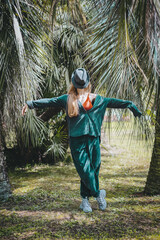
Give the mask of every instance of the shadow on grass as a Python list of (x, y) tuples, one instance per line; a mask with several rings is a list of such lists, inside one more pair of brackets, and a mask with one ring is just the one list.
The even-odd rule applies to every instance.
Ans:
[[(160, 227), (160, 223), (153, 213), (141, 213), (134, 211), (124, 211), (114, 212), (113, 210), (109, 209), (102, 213), (101, 211), (95, 210), (94, 213), (86, 214), (79, 211), (75, 212), (71, 208), (67, 210), (67, 214), (60, 208), (58, 213), (53, 210), (47, 213), (42, 211), (36, 211), (28, 216), (28, 213), (23, 211), (21, 212), (19, 211), (12, 213), (5, 211), (0, 214), (1, 229), (0, 233), (1, 239), (38, 239), (44, 237), (48, 239), (64, 238), (67, 239), (105, 239), (136, 238), (144, 236), (146, 240), (148, 236), (154, 235), (154, 236), (158, 235), (158, 228)], [(76, 207), (75, 203), (72, 205)], [(155, 237), (150, 239), (156, 239)]]
[(32, 168), (26, 169), (21, 169), (21, 168), (17, 170), (10, 172), (10, 175), (13, 176), (13, 175), (19, 177), (23, 177), (36, 178), (48, 176), (53, 175), (53, 173), (62, 174), (64, 175), (62, 176), (69, 176), (70, 172), (70, 169), (65, 168), (65, 173), (63, 168), (54, 166), (56, 168), (54, 169), (49, 166), (47, 169), (47, 167), (45, 168), (39, 169), (41, 168), (37, 169), (35, 168), (33, 171)]

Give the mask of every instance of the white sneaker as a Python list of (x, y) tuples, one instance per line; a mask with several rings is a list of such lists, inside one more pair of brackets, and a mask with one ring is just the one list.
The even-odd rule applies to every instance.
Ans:
[(89, 213), (87, 212), (92, 212), (92, 209), (89, 202), (87, 198), (82, 198), (82, 202), (80, 206), (80, 210), (81, 208), (84, 212)]
[(103, 190), (100, 190), (100, 194), (99, 195), (96, 199), (98, 203), (100, 211), (101, 210), (105, 210), (107, 205), (105, 198), (106, 196), (106, 192), (103, 188)]

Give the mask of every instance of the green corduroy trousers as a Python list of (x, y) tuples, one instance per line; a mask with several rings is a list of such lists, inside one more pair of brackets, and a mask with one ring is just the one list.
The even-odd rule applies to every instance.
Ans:
[(99, 195), (99, 171), (101, 162), (100, 145), (100, 139), (101, 138), (88, 135), (82, 135), (84, 136), (76, 137), (70, 137), (70, 145), (72, 157), (77, 171), (81, 179), (80, 192), (80, 193), (83, 198), (88, 197), (88, 198), (92, 196), (94, 197), (98, 197)]

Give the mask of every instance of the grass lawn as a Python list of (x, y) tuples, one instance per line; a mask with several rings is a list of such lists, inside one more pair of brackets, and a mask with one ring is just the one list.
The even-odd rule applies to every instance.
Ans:
[(126, 128), (126, 133), (124, 138), (116, 132), (112, 130), (110, 143), (108, 143), (107, 136), (105, 137), (106, 141), (105, 145), (109, 151), (102, 149), (102, 161), (100, 175), (100, 188), (106, 189), (107, 193), (107, 201), (108, 205), (107, 209), (103, 212), (99, 210), (95, 199), (91, 197), (90, 201), (92, 206), (93, 212), (88, 214), (83, 213), (79, 208), (81, 200), (79, 193), (79, 178), (73, 164), (67, 165), (61, 163), (55, 166), (42, 165), (21, 169), (17, 169), (9, 174), (13, 194), (9, 201), (0, 204), (0, 239), (14, 240), (15, 239), (112, 239), (160, 239), (160, 196), (154, 196), (148, 197), (141, 194), (144, 188), (150, 160), (151, 152), (151, 147), (147, 150), (143, 142), (135, 139), (129, 144), (130, 128)]

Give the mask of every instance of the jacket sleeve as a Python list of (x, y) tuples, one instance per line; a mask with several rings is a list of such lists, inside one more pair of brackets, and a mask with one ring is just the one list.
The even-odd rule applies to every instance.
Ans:
[(37, 108), (55, 107), (58, 108), (66, 108), (67, 98), (67, 94), (65, 95), (63, 95), (59, 97), (50, 98), (46, 98), (37, 100), (26, 101), (26, 103), (30, 109)]
[(139, 118), (142, 114), (141, 110), (140, 112), (139, 110), (133, 102), (131, 101), (124, 100), (112, 98), (105, 98), (107, 105), (106, 107), (109, 108), (119, 108), (123, 109), (127, 108), (131, 110), (134, 116), (136, 117), (138, 116)]

